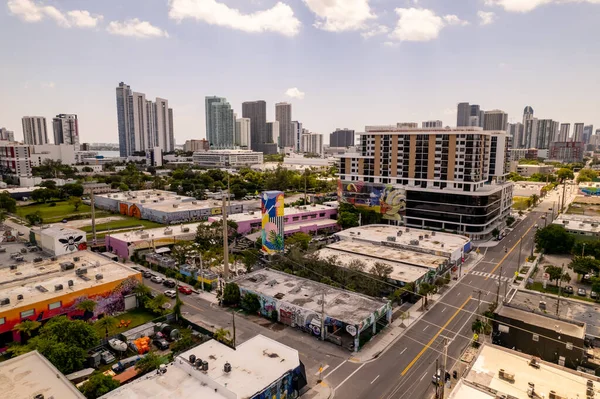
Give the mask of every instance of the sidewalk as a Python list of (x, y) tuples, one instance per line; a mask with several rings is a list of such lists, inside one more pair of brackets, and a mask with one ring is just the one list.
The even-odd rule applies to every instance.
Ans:
[[(357, 363), (370, 362), (386, 351), (393, 343), (399, 339), (408, 328), (422, 317), (428, 310), (422, 310), (422, 301), (420, 300), (410, 307), (407, 312), (408, 317), (403, 321), (399, 318), (392, 321), (391, 325), (386, 327), (382, 332), (378, 334), (370, 341), (358, 352), (351, 357), (350, 361)], [(460, 280), (482, 260), (484, 256), (473, 251), (465, 263), (462, 267), (462, 276), (457, 280), (451, 280), (449, 284), (444, 288), (443, 293), (434, 295), (428, 299), (430, 309), (438, 303), (444, 295), (460, 282)]]
[(328, 383), (324, 381), (322, 381), (300, 395), (301, 398), (306, 399), (331, 399), (334, 395), (334, 390), (330, 387)]

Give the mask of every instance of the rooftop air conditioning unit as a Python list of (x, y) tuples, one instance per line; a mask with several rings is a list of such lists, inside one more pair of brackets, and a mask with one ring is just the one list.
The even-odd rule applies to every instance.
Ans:
[(424, 236), (425, 239), (428, 239), (429, 237), (428, 233), (427, 235), (426, 233)]
[(68, 280), (68, 286), (71, 287), (75, 284), (74, 283), (73, 280)]
[(10, 270), (16, 270), (17, 269), (17, 265), (10, 265)]
[(198, 203), (198, 201), (192, 201), (192, 204), (197, 205)]
[(58, 284), (54, 286), (55, 290), (55, 291), (59, 291), (63, 289), (63, 285), (62, 284)]
[(249, 211), (248, 214), (250, 215), (254, 215), (255, 212), (253, 211)]
[(80, 257), (78, 256), (77, 256), (72, 259), (76, 262), (80, 261)]
[(436, 232), (434, 231), (430, 233), (432, 234), (431, 235), (432, 237), (436, 235)]
[(396, 241), (396, 237), (394, 236), (388, 236), (387, 239), (387, 241), (394, 242)]
[(539, 309), (543, 311), (547, 310), (546, 309), (546, 302), (544, 301), (539, 301)]
[(145, 239), (149, 238), (149, 234), (147, 233), (143, 233), (139, 236), (143, 239)]
[(0, 306), (2, 306), (10, 304), (10, 299), (8, 298), (2, 298), (4, 299), (0, 299)]
[(190, 231), (189, 227), (182, 227), (181, 231), (184, 232), (188, 232)]
[(85, 268), (80, 268), (82, 269), (77, 269), (76, 271), (76, 275), (82, 275), (87, 274), (87, 269)]
[(103, 279), (103, 275), (101, 274), (96, 274), (95, 279), (97, 280), (101, 280)]
[(167, 228), (164, 230), (164, 234), (167, 235), (172, 235), (173, 231), (171, 230), (173, 229)]
[(173, 208), (178, 208), (179, 206), (179, 204), (173, 204), (173, 206), (172, 204)]
[(61, 265), (60, 266), (62, 271), (71, 270), (75, 268), (75, 264), (72, 262), (63, 262), (59, 264)]
[(23, 298), (24, 298), (22, 294), (18, 294), (20, 295), (17, 295), (17, 300), (23, 300)]
[(227, 361), (224, 365), (224, 372), (226, 373), (230, 373), (232, 368), (230, 363), (228, 362)]

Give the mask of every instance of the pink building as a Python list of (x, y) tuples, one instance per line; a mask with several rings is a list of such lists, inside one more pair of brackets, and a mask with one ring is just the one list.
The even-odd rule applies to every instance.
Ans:
[[(296, 207), (286, 207), (284, 211), (284, 220), (285, 224), (284, 231), (284, 235), (289, 235), (297, 232), (312, 233), (323, 231), (328, 231), (337, 230), (337, 210), (329, 205), (311, 205)], [(260, 211), (251, 211), (238, 214), (228, 215), (228, 220), (235, 221), (238, 225), (238, 233), (243, 236), (261, 231), (261, 215)], [(210, 216), (208, 222), (222, 221), (221, 216)]]

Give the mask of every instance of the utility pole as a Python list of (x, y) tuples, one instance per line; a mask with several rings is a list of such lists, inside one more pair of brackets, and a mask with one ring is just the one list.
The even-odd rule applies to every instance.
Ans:
[(561, 208), (561, 212), (564, 212), (565, 198), (566, 185), (567, 185), (566, 181), (563, 181), (563, 192)]
[(480, 306), (481, 300), (482, 290), (474, 290), (473, 292), (478, 294), (478, 301), (477, 314), (481, 313), (480, 312)]
[(582, 257), (584, 257), (586, 243), (584, 242), (582, 245)]
[(203, 264), (203, 260), (202, 255), (199, 251), (200, 265), (201, 285), (201, 288), (204, 293), (204, 281)]
[(517, 267), (517, 271), (519, 271), (521, 266), (521, 259), (522, 245), (524, 237), (524, 235), (523, 235), (520, 240), (519, 246), (518, 261)]
[(223, 261), (224, 269), (223, 276), (226, 281), (229, 277), (229, 268), (228, 245), (228, 236), (227, 213), (226, 200), (225, 196), (222, 196), (223, 206), (222, 214), (223, 218), (223, 257), (224, 257)]
[(305, 168), (304, 175), (304, 206), (308, 205), (307, 204), (307, 171)]
[(561, 269), (561, 276), (558, 280), (558, 289), (557, 302), (556, 315), (558, 318), (559, 314), (559, 308), (561, 289), (561, 285), (562, 276), (564, 273), (564, 264), (563, 262)]
[(322, 297), (321, 302), (322, 300), (321, 313), (321, 340), (324, 341), (325, 339), (325, 310), (324, 312), (325, 306), (325, 289), (323, 289), (322, 293)]
[(496, 304), (498, 307), (499, 303), (500, 285), (501, 281), (500, 279), (501, 279), (503, 271), (503, 267), (501, 264), (500, 269), (498, 276), (498, 285), (496, 301)]
[(438, 375), (439, 365), (439, 360), (440, 359), (436, 358), (436, 364), (434, 374), (435, 376), (439, 378), (436, 381), (436, 399), (440, 399), (439, 396), (439, 379), (441, 379), (441, 376)]
[(441, 393), (441, 398), (444, 399), (445, 389), (445, 381), (447, 369), (447, 353), (448, 341), (447, 337), (444, 337), (444, 362), (442, 374), (441, 380), (442, 378)]
[(92, 188), (90, 191), (90, 203), (91, 207), (92, 231), (92, 242), (94, 246), (97, 242), (96, 231), (95, 214), (95, 210), (94, 193)]
[(234, 350), (236, 347), (236, 334), (235, 317), (235, 310), (232, 310), (232, 319), (233, 337), (233, 344)]

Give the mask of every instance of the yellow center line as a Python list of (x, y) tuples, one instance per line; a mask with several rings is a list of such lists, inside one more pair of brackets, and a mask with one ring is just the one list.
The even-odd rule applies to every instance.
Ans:
[[(531, 225), (531, 226), (514, 245), (497, 264), (490, 273), (492, 276), (497, 269), (512, 252), (524, 237), (528, 234), (530, 230), (534, 227), (535, 223)], [(484, 280), (488, 280), (491, 276), (487, 276)]]
[(401, 373), (401, 376), (404, 376), (423, 354), (446, 328), (459, 313), (467, 304), (472, 298), (470, 295), (463, 304), (456, 311), (448, 320), (442, 327), (434, 336), (423, 348)]

